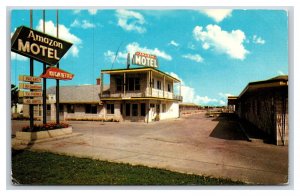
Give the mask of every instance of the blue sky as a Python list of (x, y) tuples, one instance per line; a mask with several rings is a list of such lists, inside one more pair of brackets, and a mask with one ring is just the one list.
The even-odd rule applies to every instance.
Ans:
[[(225, 105), (227, 95), (239, 95), (249, 82), (268, 79), (283, 74), (288, 74), (288, 13), (283, 10), (229, 10), (149, 10), (92, 10), (59, 10), (60, 37), (75, 44), (60, 61), (60, 68), (76, 75), (72, 81), (62, 81), (61, 85), (95, 84), (96, 79), (100, 74), (100, 69), (125, 68), (127, 52), (139, 51), (153, 54), (157, 56), (159, 61), (159, 70), (166, 72), (182, 80), (182, 93), (185, 102), (192, 102), (203, 105)], [(11, 60), (11, 83), (18, 84), (18, 75), (25, 74), (29, 75), (29, 59), (12, 53)], [(11, 25), (10, 30), (12, 34), (17, 27), (22, 25), (29, 26), (29, 10), (12, 10), (11, 15)], [(46, 32), (50, 34), (56, 32), (56, 10), (46, 10)], [(33, 29), (42, 30), (42, 10), (33, 10)], [(40, 75), (42, 71), (42, 64), (35, 61), (35, 75)], [(55, 86), (54, 80), (47, 80), (47, 86)], [(113, 65), (112, 62), (119, 47), (117, 59)]]

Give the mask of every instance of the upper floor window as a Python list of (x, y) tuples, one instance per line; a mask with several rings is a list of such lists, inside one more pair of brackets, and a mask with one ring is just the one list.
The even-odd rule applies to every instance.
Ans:
[(123, 85), (122, 78), (116, 78), (116, 90), (118, 91), (122, 91), (123, 89)]
[(157, 89), (161, 89), (161, 81), (157, 80)]
[(126, 81), (127, 88), (125, 88), (129, 91), (136, 91), (140, 90), (140, 78), (127, 78)]
[(171, 84), (168, 84), (168, 92), (172, 92)]

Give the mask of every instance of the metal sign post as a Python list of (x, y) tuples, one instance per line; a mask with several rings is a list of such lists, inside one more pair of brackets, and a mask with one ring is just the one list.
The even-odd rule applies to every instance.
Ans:
[[(46, 118), (47, 113), (46, 96), (46, 78), (43, 78), (43, 124), (46, 124), (47, 122), (47, 118), (46, 120), (47, 116)], [(45, 33), (45, 10), (43, 10), (43, 33)], [(47, 71), (46, 70), (46, 63), (43, 63), (43, 72)]]
[[(34, 105), (30, 104), (29, 107), (30, 123), (30, 130), (33, 130), (34, 124), (34, 112), (33, 114)], [(32, 58), (30, 58), (30, 76), (32, 76), (33, 78), (34, 72), (34, 63)], [(34, 11), (30, 10), (30, 28), (32, 28), (33, 24), (33, 12)], [(30, 84), (33, 84), (33, 82), (30, 82)], [(30, 91), (32, 91), (31, 89)]]
[[(60, 123), (59, 118), (59, 81), (57, 78), (56, 83), (56, 123), (58, 124)], [(59, 36), (59, 25), (58, 10), (56, 11), (57, 23), (57, 39)], [(57, 67), (59, 70), (59, 63), (57, 63)]]

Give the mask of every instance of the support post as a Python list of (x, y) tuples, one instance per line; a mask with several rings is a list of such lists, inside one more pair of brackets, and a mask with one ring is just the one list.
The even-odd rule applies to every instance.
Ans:
[[(43, 110), (42, 108), (43, 112), (43, 124), (46, 124), (47, 122), (46, 117), (47, 113), (46, 109), (47, 111), (46, 98), (46, 78), (43, 78)], [(43, 31), (45, 34), (45, 10), (43, 10)], [(46, 65), (47, 64), (43, 63), (43, 73), (45, 73), (46, 69)]]
[(163, 76), (163, 99), (165, 96), (165, 76)]
[(124, 98), (126, 94), (126, 73), (124, 73), (123, 76), (124, 89), (122, 90), (124, 90), (123, 94)]
[(103, 73), (101, 73), (101, 77), (100, 86), (100, 97), (102, 97), (103, 91)]
[[(59, 81), (57, 78), (56, 83), (56, 122), (57, 124), (61, 123), (59, 121)], [(57, 39), (59, 36), (59, 27), (58, 23), (59, 21), (58, 14), (58, 10), (56, 11), (57, 25)], [(59, 68), (59, 63), (57, 63), (57, 68)]]
[[(29, 106), (30, 123), (30, 130), (32, 130), (34, 125), (34, 106), (35, 105), (31, 104)], [(34, 63), (32, 58), (30, 58), (30, 76), (33, 76), (34, 74)], [(33, 12), (34, 11), (30, 10), (30, 28), (32, 28), (33, 24)], [(33, 84), (33, 82), (30, 82), (30, 84)], [(30, 91), (32, 91), (31, 89)]]

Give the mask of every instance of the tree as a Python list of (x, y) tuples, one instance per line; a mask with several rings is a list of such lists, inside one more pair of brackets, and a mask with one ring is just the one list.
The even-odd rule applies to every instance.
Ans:
[(19, 97), (18, 94), (19, 90), (17, 86), (13, 84), (11, 84), (11, 109), (14, 105), (17, 110), (17, 105)]

